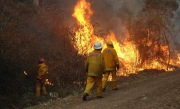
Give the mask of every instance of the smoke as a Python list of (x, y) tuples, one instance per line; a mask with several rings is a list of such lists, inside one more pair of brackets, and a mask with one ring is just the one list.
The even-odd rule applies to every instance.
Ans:
[(180, 44), (180, 24), (179, 26), (180, 22), (180, 1), (178, 0), (176, 0), (178, 4), (178, 8), (174, 13), (173, 11), (174, 17), (174, 21), (175, 29), (174, 27), (175, 31), (175, 41)]
[(110, 3), (113, 7), (115, 11), (117, 11), (122, 7), (125, 5), (127, 7), (128, 7), (129, 10), (135, 13), (139, 12), (142, 8), (143, 2), (144, 4), (143, 0), (106, 0), (110, 2)]
[(89, 2), (91, 3), (92, 9), (94, 12), (93, 17), (92, 15), (92, 20), (93, 24), (94, 22), (98, 24), (98, 27), (95, 27), (95, 31), (99, 31), (102, 30), (106, 33), (108, 34), (111, 29), (115, 34), (118, 40), (120, 40), (124, 38), (126, 34), (126, 28), (125, 26), (127, 21), (129, 17), (133, 17), (133, 15), (136, 15), (140, 10), (141, 12), (142, 7), (144, 3), (143, 0), (90, 0)]

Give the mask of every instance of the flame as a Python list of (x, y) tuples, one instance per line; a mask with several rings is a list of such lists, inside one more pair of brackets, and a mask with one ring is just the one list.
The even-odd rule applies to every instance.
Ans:
[(74, 9), (74, 12), (72, 16), (76, 18), (78, 23), (79, 26), (80, 24), (80, 28), (76, 31), (75, 38), (75, 47), (78, 51), (78, 53), (83, 55), (92, 51), (93, 50), (92, 46), (96, 40), (102, 43), (104, 49), (105, 47), (106, 49), (106, 42), (110, 40), (113, 42), (114, 48), (117, 52), (119, 58), (123, 64), (123, 66), (127, 69), (131, 69), (133, 68), (128, 68), (128, 65), (131, 64), (131, 65), (135, 63), (137, 61), (135, 61), (137, 57), (137, 50), (133, 50), (135, 49), (135, 47), (132, 43), (128, 42), (124, 43), (124, 45), (120, 44), (117, 40), (114, 33), (110, 30), (109, 35), (107, 35), (106, 39), (101, 38), (94, 35), (94, 30), (92, 25), (90, 22), (90, 18), (93, 14), (93, 11), (90, 9), (91, 7), (90, 3), (89, 3), (84, 0), (79, 0), (76, 5)]
[[(126, 38), (121, 44), (118, 40), (117, 40), (114, 33), (110, 29), (110, 31), (106, 38), (102, 38), (98, 37), (94, 34), (94, 29), (91, 23), (91, 19), (90, 19), (93, 14), (93, 12), (91, 9), (91, 4), (85, 0), (78, 0), (78, 1), (74, 9), (74, 12), (72, 16), (77, 19), (77, 22), (79, 27), (75, 34), (75, 38), (74, 36), (75, 42), (74, 46), (76, 50), (77, 48), (78, 54), (84, 55), (92, 51), (93, 49), (93, 47), (92, 47), (95, 41), (98, 41), (102, 43), (104, 49), (106, 46), (106, 42), (110, 40), (113, 42), (114, 48), (117, 52), (119, 59), (121, 63), (121, 68), (118, 72), (119, 75), (127, 75), (131, 73), (135, 73), (138, 71), (145, 69), (156, 69), (160, 70), (162, 69), (166, 69), (167, 66), (162, 64), (158, 59), (154, 59), (150, 61), (145, 62), (143, 66), (139, 66), (139, 60), (140, 56), (136, 47), (136, 45), (129, 41), (128, 40), (128, 39), (130, 36), (128, 32), (127, 31)], [(168, 46), (161, 46), (161, 49), (165, 52), (163, 52), (167, 57), (169, 54)], [(147, 44), (147, 46), (151, 46), (152, 45), (152, 41), (150, 40)], [(155, 46), (154, 50), (157, 51), (159, 47), (158, 46)], [(149, 38), (150, 31), (148, 28), (148, 36)], [(171, 64), (174, 63), (175, 63), (174, 61), (170, 60)], [(178, 60), (180, 60), (180, 55), (178, 55)], [(176, 62), (177, 63), (180, 64), (180, 61)], [(174, 69), (170, 69), (168, 70), (172, 70)], [(152, 54), (151, 51), (150, 54)]]
[(45, 84), (50, 86), (54, 86), (55, 85), (48, 80), (50, 79), (46, 79)]
[(88, 45), (92, 45), (92, 40), (94, 36), (93, 33), (94, 32), (93, 27), (90, 22), (90, 17), (92, 16), (93, 12), (90, 8), (91, 6), (92, 5), (84, 0), (79, 0), (77, 4), (74, 9), (74, 12), (72, 16), (76, 18), (80, 27), (76, 33), (75, 38), (76, 43), (75, 48), (78, 49), (78, 53), (81, 54), (85, 54), (89, 52), (90, 52), (92, 47)]
[(178, 57), (177, 61), (178, 60), (176, 63), (179, 67), (180, 65), (180, 55), (179, 53), (177, 59)]
[(27, 75), (27, 73), (28, 72), (24, 71), (24, 74)]

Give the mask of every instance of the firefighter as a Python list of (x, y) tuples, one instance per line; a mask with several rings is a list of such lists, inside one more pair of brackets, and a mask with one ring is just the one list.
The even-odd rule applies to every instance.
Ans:
[(47, 94), (45, 86), (46, 78), (47, 80), (48, 71), (48, 67), (45, 62), (44, 58), (42, 58), (39, 60), (38, 71), (37, 77), (36, 88), (36, 95), (37, 97), (40, 96), (41, 89), (42, 87), (43, 95), (46, 95)]
[(102, 90), (104, 93), (106, 89), (107, 81), (108, 80), (110, 73), (112, 76), (112, 89), (114, 90), (118, 90), (117, 86), (117, 82), (115, 81), (117, 81), (116, 76), (116, 70), (119, 70), (119, 62), (116, 50), (114, 48), (112, 41), (109, 41), (105, 44), (107, 44), (107, 48), (104, 49), (102, 53), (104, 57), (105, 65), (105, 74), (103, 75), (102, 84)]
[(83, 101), (86, 101), (87, 97), (91, 91), (94, 85), (96, 84), (96, 91), (97, 89), (96, 96), (98, 98), (103, 98), (102, 95), (102, 75), (105, 69), (105, 65), (103, 56), (101, 52), (102, 48), (102, 46), (100, 42), (96, 42), (94, 45), (94, 51), (88, 54), (90, 55), (88, 56), (85, 64), (85, 68), (87, 73), (87, 82), (83, 97)]

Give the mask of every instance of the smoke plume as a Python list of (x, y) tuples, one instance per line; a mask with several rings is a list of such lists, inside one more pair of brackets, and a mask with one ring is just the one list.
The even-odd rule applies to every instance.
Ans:
[(95, 28), (96, 31), (102, 30), (106, 33), (109, 34), (107, 33), (111, 30), (115, 33), (116, 37), (120, 40), (125, 37), (126, 32), (125, 29), (125, 24), (129, 17), (134, 17), (132, 16), (136, 14), (142, 9), (143, 3), (144, 5), (143, 0), (92, 0), (88, 1), (92, 4), (92, 10), (94, 11), (94, 15), (92, 17), (92, 22), (93, 22), (97, 23), (99, 27)]

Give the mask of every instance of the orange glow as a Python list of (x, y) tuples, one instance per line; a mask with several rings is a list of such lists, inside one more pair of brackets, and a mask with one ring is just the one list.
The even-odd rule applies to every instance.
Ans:
[(24, 71), (24, 74), (27, 75), (27, 73), (28, 72)]
[(52, 84), (48, 79), (46, 79), (45, 84), (50, 86), (54, 86), (53, 82)]
[(180, 58), (180, 54), (178, 54), (178, 58), (179, 62), (178, 60), (177, 63), (178, 64), (180, 65)]

